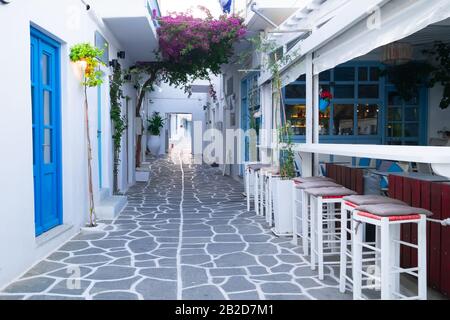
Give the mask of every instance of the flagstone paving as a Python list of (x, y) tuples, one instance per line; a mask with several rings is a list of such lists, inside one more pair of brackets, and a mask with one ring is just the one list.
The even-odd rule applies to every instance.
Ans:
[(290, 239), (273, 237), (263, 218), (256, 216), (254, 212), (247, 212), (242, 185), (231, 178), (222, 176), (220, 171), (205, 165), (179, 164), (165, 157), (152, 161), (150, 180), (148, 184), (138, 184), (128, 192), (129, 204), (115, 221), (108, 221), (105, 231), (97, 234), (80, 234), (38, 264), (23, 277), (6, 288), (0, 295), (0, 299), (115, 299), (119, 300), (132, 299), (178, 299), (197, 300), (234, 299), (250, 300), (255, 299), (351, 299), (350, 294), (339, 294), (337, 277), (332, 268), (326, 267), (326, 276), (323, 282), (319, 280), (316, 272), (310, 270), (299, 248), (290, 243)]

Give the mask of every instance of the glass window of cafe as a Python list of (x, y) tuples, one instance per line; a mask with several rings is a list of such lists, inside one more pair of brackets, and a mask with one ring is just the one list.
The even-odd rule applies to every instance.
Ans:
[[(374, 140), (374, 143), (381, 143), (382, 130), (381, 124), (384, 101), (384, 80), (380, 75), (380, 63), (370, 63), (368, 64), (345, 64), (319, 74), (320, 88), (330, 92), (333, 98), (326, 109), (321, 110), (319, 119), (321, 140), (334, 140), (338, 139), (347, 140), (362, 139)], [(291, 122), (295, 135), (300, 139), (305, 136), (306, 128), (306, 78), (305, 74), (283, 89), (287, 120)]]

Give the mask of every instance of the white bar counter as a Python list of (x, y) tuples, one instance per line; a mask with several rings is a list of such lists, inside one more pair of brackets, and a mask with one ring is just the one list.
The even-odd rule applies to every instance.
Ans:
[(295, 144), (294, 150), (303, 154), (318, 154), (335, 155), (353, 157), (408, 162), (427, 163), (431, 164), (435, 173), (446, 177), (450, 177), (450, 147), (415, 146), (370, 145), (352, 144)]

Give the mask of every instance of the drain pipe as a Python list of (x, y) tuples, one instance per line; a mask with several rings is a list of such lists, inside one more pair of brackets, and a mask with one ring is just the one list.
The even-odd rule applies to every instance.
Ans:
[(257, 7), (257, 3), (255, 1), (251, 6), (251, 11), (253, 12), (264, 20), (268, 23), (275, 28), (278, 28), (278, 25), (274, 23), (274, 22), (257, 10), (256, 5)]

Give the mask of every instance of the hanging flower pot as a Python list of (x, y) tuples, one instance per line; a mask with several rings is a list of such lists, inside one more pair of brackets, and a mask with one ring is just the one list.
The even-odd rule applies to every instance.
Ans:
[(319, 105), (319, 109), (321, 112), (325, 112), (328, 108), (330, 104), (330, 100), (320, 99)]
[(326, 112), (330, 104), (332, 97), (333, 99), (332, 93), (326, 90), (321, 90), (320, 95), (319, 106), (319, 110), (322, 112)]

